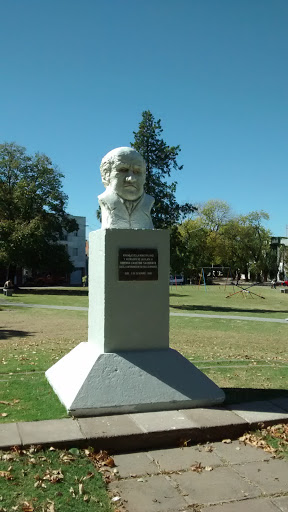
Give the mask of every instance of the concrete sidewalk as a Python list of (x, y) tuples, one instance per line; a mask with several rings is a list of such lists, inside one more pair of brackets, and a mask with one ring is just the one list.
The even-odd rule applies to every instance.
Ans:
[[(248, 402), (222, 407), (141, 413), (97, 417), (0, 424), (0, 447), (6, 449), (15, 445), (25, 447), (39, 444), (45, 447), (84, 447), (93, 446), (97, 450), (107, 450), (113, 455), (116, 467), (110, 469), (114, 477), (108, 488), (114, 503), (120, 512), (280, 512), (288, 512), (288, 462), (277, 460), (263, 450), (230, 440), (236, 439), (244, 433), (262, 426), (288, 422), (288, 393), (287, 397), (263, 401)], [(189, 443), (195, 446), (178, 448)]]
[[(281, 323), (288, 324), (288, 318), (284, 319), (270, 318), (252, 316), (234, 315), (207, 314), (198, 313), (180, 312), (170, 312), (170, 316), (183, 317), (199, 318), (220, 319), (243, 321), (270, 322), (268, 323)], [(51, 309), (77, 311), (88, 311), (88, 307), (72, 306), (49, 305), (33, 304), (6, 302), (0, 300), (0, 306), (15, 307), (46, 309)]]
[(288, 512), (288, 462), (273, 458), (271, 454), (261, 449), (234, 441), (228, 444), (219, 442), (189, 447), (150, 451), (135, 454), (115, 455), (114, 460), (116, 465), (117, 477), (109, 486), (109, 490), (119, 511), (132, 512), (267, 512)]

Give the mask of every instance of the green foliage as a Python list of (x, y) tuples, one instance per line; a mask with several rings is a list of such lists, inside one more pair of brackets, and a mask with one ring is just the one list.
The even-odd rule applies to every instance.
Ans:
[(25, 148), (12, 143), (5, 143), (0, 145), (0, 264), (8, 266), (20, 267), (24, 266), (38, 270), (54, 270), (56, 266), (59, 271), (71, 272), (73, 268), (65, 248), (57, 243), (63, 234), (63, 230), (70, 232), (78, 229), (77, 223), (66, 214), (65, 209), (68, 197), (62, 191), (62, 175), (46, 155), (37, 153), (33, 156), (27, 155)]
[(182, 261), (182, 268), (187, 276), (193, 276), (193, 269), (213, 265), (219, 265), (230, 268), (233, 275), (239, 271), (247, 276), (249, 272), (254, 280), (267, 280), (269, 274), (270, 278), (276, 277), (278, 268), (277, 255), (271, 246), (271, 232), (263, 226), (263, 221), (268, 220), (269, 216), (265, 211), (253, 212), (239, 216), (233, 215), (228, 204), (223, 201), (211, 200), (199, 208), (199, 215), (196, 219), (184, 221), (178, 228), (178, 250), (181, 254), (177, 259)]
[(267, 281), (267, 275), (274, 272), (270, 243), (271, 239), (271, 233), (262, 224), (262, 220), (268, 220), (270, 216), (265, 212), (261, 211), (259, 212), (252, 212), (246, 215), (235, 217), (222, 226), (221, 231), (221, 252), (222, 256), (234, 270), (238, 269), (248, 277), (248, 271), (252, 272), (253, 279), (261, 280), (261, 275)]
[(210, 231), (214, 232), (218, 232), (223, 225), (231, 218), (232, 214), (229, 204), (224, 201), (220, 200), (210, 200), (203, 204), (199, 209), (200, 216), (202, 220), (204, 226)]
[(149, 110), (143, 112), (138, 132), (133, 132), (134, 136), (134, 142), (130, 145), (139, 152), (143, 157), (146, 163), (146, 169), (147, 175), (145, 188), (146, 192), (155, 198), (155, 205), (152, 213), (153, 223), (155, 228), (168, 228), (178, 223), (182, 217), (190, 214), (196, 209), (189, 202), (182, 205), (178, 204), (175, 197), (177, 181), (166, 182), (166, 177), (170, 178), (172, 170), (180, 170), (184, 167), (178, 165), (177, 160), (178, 155), (181, 150), (179, 145), (175, 146), (168, 146), (161, 136), (163, 130), (161, 126), (161, 120), (155, 121), (154, 117)]

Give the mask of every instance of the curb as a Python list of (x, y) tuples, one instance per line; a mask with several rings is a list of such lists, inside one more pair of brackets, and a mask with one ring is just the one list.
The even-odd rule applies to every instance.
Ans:
[(217, 441), (229, 438), (235, 439), (250, 430), (281, 423), (288, 423), (288, 398), (281, 398), (268, 401), (247, 402), (229, 405), (229, 407), (222, 406), (205, 408), (116, 415), (90, 418), (70, 418), (32, 422), (4, 423), (0, 424), (0, 449), (8, 449), (14, 446), (26, 448), (31, 445), (41, 445), (45, 447), (63, 448), (92, 446), (98, 450), (108, 450), (114, 453), (121, 453), (168, 447)]

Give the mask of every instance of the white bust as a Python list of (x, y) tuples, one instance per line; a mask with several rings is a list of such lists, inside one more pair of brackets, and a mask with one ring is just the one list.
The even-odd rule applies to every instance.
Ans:
[(154, 198), (144, 192), (144, 185), (146, 178), (146, 165), (144, 160), (140, 154), (134, 149), (127, 147), (121, 147), (113, 150), (104, 156), (101, 162), (100, 169), (102, 181), (106, 189), (98, 198), (101, 207), (102, 221), (102, 229), (112, 228), (119, 229), (153, 229), (153, 225), (150, 212), (154, 202)]

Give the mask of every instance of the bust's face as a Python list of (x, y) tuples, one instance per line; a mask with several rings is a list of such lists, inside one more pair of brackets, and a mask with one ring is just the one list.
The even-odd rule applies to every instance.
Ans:
[(146, 169), (142, 157), (135, 151), (127, 153), (120, 153), (116, 155), (114, 161), (110, 175), (109, 182), (109, 187), (113, 189), (122, 199), (127, 200), (134, 201), (141, 197), (144, 191), (144, 185), (146, 177)]

